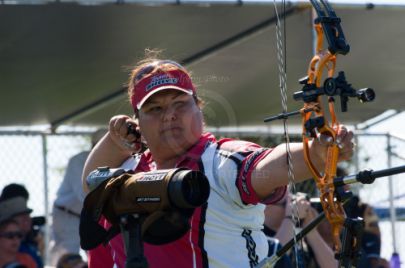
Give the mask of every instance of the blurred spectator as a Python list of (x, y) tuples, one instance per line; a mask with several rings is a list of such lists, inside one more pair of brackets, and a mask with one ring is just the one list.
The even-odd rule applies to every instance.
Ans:
[(389, 261), (383, 258), (380, 258), (379, 264), (378, 268), (395, 268), (395, 266), (391, 265), (389, 264), (391, 263), (387, 262)]
[[(364, 222), (364, 230), (363, 235), (361, 238), (361, 243), (360, 256), (356, 265), (359, 268), (376, 268), (385, 267), (386, 260), (381, 259), (380, 255), (381, 247), (381, 236), (378, 224), (378, 218), (373, 209), (370, 205), (361, 202), (358, 196), (352, 196), (344, 206), (347, 218), (363, 218)], [(333, 241), (331, 229), (331, 226), (328, 221), (324, 221), (319, 224), (317, 228), (320, 234), (327, 243), (331, 246), (333, 246)], [(345, 169), (338, 167), (336, 177), (342, 177), (348, 175)], [(321, 203), (316, 203), (318, 212), (322, 211)], [(343, 190), (349, 191), (351, 186), (345, 185)]]
[[(10, 212), (17, 211), (22, 211), (23, 205), (20, 204), (25, 204), (24, 198), (20, 197), (15, 197), (0, 201), (0, 267), (7, 268), (16, 267), (34, 268), (38, 267), (36, 263), (32, 257), (28, 253), (19, 252), (19, 248), (23, 238), (24, 234), (21, 229), (20, 225), (12, 218), (16, 216)], [(27, 207), (24, 213), (29, 213), (30, 211)]]
[[(33, 211), (27, 207), (27, 204), (29, 196), (29, 191), (22, 185), (13, 183), (4, 187), (0, 196), (0, 200), (15, 200), (11, 202), (13, 205), (8, 213), (18, 224), (20, 228), (24, 235), (24, 237), (19, 248), (19, 252), (23, 252), (29, 254), (36, 262), (38, 267), (43, 267), (43, 262), (42, 258), (44, 249), (44, 238), (42, 232), (39, 231), (39, 226), (33, 224), (33, 218), (31, 218), (30, 213)], [(46, 224), (45, 223), (44, 217), (36, 217), (34, 222), (38, 222), (38, 219), (43, 219), (42, 224)]]
[[(382, 260), (380, 256), (381, 246), (381, 236), (379, 227), (378, 222), (378, 217), (371, 206), (367, 204), (361, 202), (358, 196), (354, 195), (347, 203), (344, 207), (346, 214), (347, 218), (356, 218), (361, 217), (364, 221), (364, 226), (363, 235), (361, 238), (361, 247), (360, 252), (361, 254), (356, 267), (361, 268), (375, 268), (384, 267), (384, 260)], [(337, 177), (342, 177), (348, 175), (347, 171), (345, 169), (338, 167), (337, 172)], [(350, 190), (350, 186), (345, 184), (345, 191)], [(325, 237), (327, 234), (325, 231)]]
[[(276, 254), (277, 252), (286, 242), (284, 239), (282, 242), (278, 239), (283, 238), (278, 235), (276, 237), (276, 232), (284, 219), (285, 211), (284, 207), (286, 203), (286, 199), (283, 200), (271, 207), (267, 206), (265, 210), (265, 219), (263, 232), (266, 234), (268, 240), (269, 246), (269, 252), (268, 256), (270, 257)], [(274, 268), (293, 268), (292, 263), (288, 254), (285, 254), (275, 263)], [(270, 216), (272, 218), (270, 221)]]
[[(67, 167), (64, 178), (57, 192), (57, 196), (54, 202), (54, 206), (52, 214), (52, 235), (53, 235), (51, 243), (51, 264), (55, 265), (59, 258), (66, 253), (70, 253), (79, 254), (80, 248), (79, 231), (80, 214), (85, 194), (82, 188), (81, 180), (83, 168), (88, 155), (90, 151), (83, 151), (70, 158)], [(92, 136), (92, 148), (104, 136), (107, 130), (101, 129), (94, 132)]]
[(57, 263), (56, 268), (86, 268), (88, 267), (86, 262), (83, 261), (82, 257), (78, 254), (69, 253), (61, 256)]
[(359, 197), (355, 196), (350, 200), (349, 205), (345, 210), (348, 217), (353, 218), (359, 217), (364, 219), (364, 230), (361, 242), (361, 257), (358, 262), (357, 267), (362, 268), (376, 268), (381, 266), (380, 262), (381, 242), (381, 236), (379, 227), (378, 222), (378, 217), (371, 206), (360, 201)]
[[(267, 237), (269, 245), (269, 251), (268, 256), (270, 257), (276, 254), (278, 250), (280, 250), (282, 247), (278, 239), (268, 236)], [(286, 254), (285, 254), (275, 263), (274, 268), (293, 268), (293, 266), (289, 256)], [(267, 231), (266, 229), (265, 233)]]
[(26, 188), (22, 185), (20, 184), (12, 183), (10, 184), (9, 184), (4, 187), (0, 196), (0, 201), (3, 200), (9, 199), (10, 198), (19, 196), (24, 198), (27, 202), (29, 198), (29, 193)]
[[(288, 196), (283, 201), (273, 205), (268, 205), (265, 210), (265, 228), (264, 230), (267, 236), (274, 237), (278, 239), (283, 245), (293, 238), (295, 225), (292, 216), (293, 206), (297, 207), (298, 215), (303, 228), (307, 226), (319, 213), (313, 208), (305, 195), (298, 193), (296, 196), (294, 201), (292, 203), (292, 197)], [(314, 229), (307, 234), (302, 243), (298, 243), (298, 256), (290, 255), (293, 267), (306, 267), (304, 268), (317, 267), (326, 268), (333, 267), (337, 267), (338, 262), (334, 259), (334, 253), (332, 249), (324, 240), (316, 229)], [(291, 253), (295, 253), (293, 249)]]

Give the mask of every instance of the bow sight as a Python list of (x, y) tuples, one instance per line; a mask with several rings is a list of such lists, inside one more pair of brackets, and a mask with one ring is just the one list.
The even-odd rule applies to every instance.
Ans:
[[(320, 84), (320, 79), (322, 75), (322, 71), (324, 67), (328, 67), (329, 74), (334, 72), (336, 60), (336, 54), (346, 55), (350, 51), (350, 47), (347, 43), (342, 29), (340, 25), (341, 20), (336, 14), (332, 8), (326, 0), (320, 0), (322, 6), (315, 0), (310, 1), (316, 11), (318, 16), (314, 21), (316, 31), (318, 36), (316, 49), (317, 54), (312, 60), (310, 64), (307, 76), (299, 80), (299, 83), (304, 85), (302, 90), (295, 92), (293, 95), (294, 100), (298, 101), (302, 100), (305, 103), (313, 103), (318, 101), (318, 97), (325, 95), (329, 97), (329, 101), (334, 101), (334, 96), (339, 96), (341, 103), (341, 111), (346, 113), (349, 97), (357, 98), (361, 102), (369, 102), (373, 101), (375, 97), (375, 91), (371, 88), (365, 88), (357, 90), (352, 87), (347, 81), (343, 71), (339, 72), (338, 76), (334, 78), (330, 77), (325, 80), (322, 87)], [(312, 112), (317, 108), (314, 107), (307, 107), (300, 110), (269, 117), (264, 119), (264, 123), (276, 120), (285, 119), (291, 116)], [(321, 55), (323, 43), (323, 34), (326, 38), (328, 43), (328, 50), (329, 58), (325, 58)], [(332, 66), (327, 66), (328, 62)]]
[(325, 95), (331, 97), (339, 96), (341, 104), (341, 111), (346, 113), (347, 109), (347, 102), (349, 101), (349, 97), (353, 97), (358, 98), (360, 102), (369, 102), (373, 101), (375, 97), (375, 93), (373, 89), (369, 88), (365, 88), (357, 90), (352, 87), (346, 80), (345, 75), (343, 71), (341, 71), (336, 78), (327, 78), (324, 82), (323, 87), (318, 87), (314, 84), (308, 84), (308, 76), (305, 77), (299, 80), (299, 83), (304, 85), (303, 90), (295, 92), (293, 96), (294, 100), (299, 101), (301, 100), (307, 103), (313, 102), (317, 100), (318, 96)]
[[(301, 91), (296, 91), (293, 95), (293, 99), (297, 101), (302, 101), (308, 103), (315, 102), (319, 96), (325, 95), (329, 97), (340, 96), (341, 112), (348, 112), (347, 104), (349, 100), (349, 97), (357, 98), (361, 103), (374, 101), (375, 97), (375, 91), (371, 88), (364, 88), (356, 90), (347, 82), (344, 71), (340, 71), (337, 77), (333, 78), (327, 78), (324, 82), (323, 87), (318, 87), (314, 84), (309, 84), (308, 81), (309, 77), (307, 76), (299, 80), (299, 83), (304, 85)], [(307, 109), (287, 113), (283, 113), (275, 116), (269, 117), (264, 119), (264, 122), (268, 122), (276, 120), (285, 119), (291, 116), (298, 115), (302, 112), (306, 113), (314, 111), (314, 108), (305, 108)], [(331, 98), (330, 101), (335, 101)]]

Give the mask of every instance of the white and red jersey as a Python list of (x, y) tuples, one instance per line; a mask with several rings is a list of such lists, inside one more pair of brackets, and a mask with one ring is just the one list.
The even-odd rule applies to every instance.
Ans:
[[(207, 203), (195, 210), (190, 220), (191, 229), (182, 237), (174, 242), (157, 246), (144, 243), (144, 253), (151, 268), (171, 267), (182, 268), (197, 267), (252, 267), (257, 264), (268, 255), (268, 243), (266, 237), (262, 231), (264, 219), (264, 204), (261, 204), (251, 185), (251, 172), (260, 160), (272, 151), (249, 142), (227, 139), (216, 141), (213, 135), (208, 133), (203, 135), (198, 143), (189, 150), (177, 163), (177, 167), (185, 167), (203, 172), (209, 180), (211, 191)], [(118, 235), (110, 241), (109, 246), (112, 257), (116, 267), (125, 268), (125, 255), (122, 237)], [(146, 152), (140, 158), (137, 164), (136, 171), (147, 171), (154, 170), (156, 166), (150, 153)], [(264, 202), (268, 204), (276, 202), (283, 197), (286, 187), (280, 187)], [(95, 250), (91, 254), (93, 259), (107, 257)]]

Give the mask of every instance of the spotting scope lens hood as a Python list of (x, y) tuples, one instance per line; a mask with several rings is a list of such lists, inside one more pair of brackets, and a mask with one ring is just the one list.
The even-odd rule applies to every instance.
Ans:
[(178, 169), (172, 176), (168, 185), (168, 192), (169, 198), (172, 204), (178, 208), (192, 208), (200, 206), (206, 202), (209, 196), (210, 188), (208, 180), (202, 172), (190, 170), (182, 169)]

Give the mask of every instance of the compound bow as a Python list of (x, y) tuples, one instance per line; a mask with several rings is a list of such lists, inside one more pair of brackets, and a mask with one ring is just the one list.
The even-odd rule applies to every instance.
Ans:
[[(339, 142), (336, 137), (339, 125), (335, 111), (335, 97), (340, 96), (341, 108), (342, 112), (347, 112), (347, 103), (350, 97), (358, 98), (362, 102), (368, 102), (374, 100), (375, 94), (371, 88), (356, 90), (346, 81), (344, 72), (339, 72), (338, 76), (334, 78), (337, 54), (346, 55), (351, 48), (347, 43), (342, 29), (340, 25), (341, 20), (326, 0), (309, 0), (317, 13), (317, 17), (314, 21), (314, 26), (316, 33), (316, 52), (310, 62), (306, 77), (300, 80), (300, 84), (304, 84), (302, 90), (294, 93), (295, 100), (304, 102), (303, 108), (298, 111), (287, 113), (285, 108), (282, 114), (265, 119), (265, 123), (277, 119), (285, 119), (290, 116), (300, 114), (302, 118), (302, 138), (304, 149), (305, 162), (313, 175), (320, 193), (320, 200), (327, 219), (331, 224), (335, 250), (337, 260), (342, 260), (347, 253), (347, 244), (342, 247), (340, 237), (343, 229), (347, 227), (346, 218), (341, 200), (337, 196), (333, 182), (335, 178), (339, 153)], [(315, 138), (319, 134), (329, 137), (331, 141), (328, 145), (323, 173), (320, 172), (312, 161), (309, 152), (309, 144), (311, 139)], [(322, 98), (325, 94), (327, 96), (328, 106), (331, 122), (329, 123), (325, 115), (322, 103)], [(345, 241), (354, 247), (356, 243), (356, 238), (351, 237), (352, 241)], [(327, 73), (327, 77), (323, 82), (322, 77), (325, 70)], [(324, 49), (324, 40), (326, 36), (328, 47)]]

